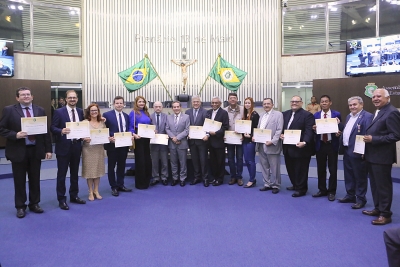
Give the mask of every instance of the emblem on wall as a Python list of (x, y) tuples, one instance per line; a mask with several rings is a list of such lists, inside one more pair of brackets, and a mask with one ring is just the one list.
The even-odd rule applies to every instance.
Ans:
[(373, 92), (377, 89), (379, 88), (374, 84), (376, 83), (368, 83), (368, 84), (365, 88), (365, 92), (364, 94), (369, 97), (372, 98), (373, 94)]

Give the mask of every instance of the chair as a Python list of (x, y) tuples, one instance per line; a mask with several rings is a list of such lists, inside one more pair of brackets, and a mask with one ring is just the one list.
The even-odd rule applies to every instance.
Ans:
[(254, 104), (255, 107), (262, 107), (263, 105), (263, 101), (255, 101)]
[(202, 107), (205, 108), (211, 108), (211, 102), (202, 102)]
[(164, 101), (163, 104), (164, 108), (172, 108), (172, 102), (174, 101)]

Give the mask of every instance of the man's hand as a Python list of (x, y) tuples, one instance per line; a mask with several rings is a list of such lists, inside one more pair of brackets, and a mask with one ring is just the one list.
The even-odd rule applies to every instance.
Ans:
[(265, 145), (267, 146), (271, 146), (273, 144), (272, 141), (266, 141)]
[(26, 132), (23, 132), (21, 131), (16, 134), (16, 138), (19, 139), (26, 138), (28, 136)]
[(366, 135), (363, 137), (363, 141), (366, 143), (371, 143), (372, 141), (372, 136), (370, 135)]
[(63, 128), (61, 132), (63, 135), (71, 133), (70, 132), (70, 128)]
[(45, 158), (47, 159), (51, 159), (52, 157), (52, 153), (46, 153)]

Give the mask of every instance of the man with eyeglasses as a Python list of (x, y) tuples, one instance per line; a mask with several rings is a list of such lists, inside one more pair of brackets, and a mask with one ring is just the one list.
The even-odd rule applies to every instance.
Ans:
[(83, 110), (76, 107), (78, 100), (77, 93), (73, 90), (68, 90), (66, 93), (66, 99), (67, 105), (54, 111), (51, 127), (51, 131), (55, 140), (55, 152), (57, 159), (57, 185), (56, 189), (57, 193), (57, 198), (59, 202), (59, 207), (63, 210), (69, 210), (69, 206), (66, 202), (66, 187), (65, 183), (68, 167), (70, 170), (70, 189), (69, 187), (70, 202), (80, 204), (84, 204), (87, 202), (78, 197), (79, 190), (78, 183), (78, 175), (82, 146), (81, 140), (73, 139), (67, 139), (66, 135), (70, 133), (70, 129), (65, 127), (67, 122), (78, 122), (83, 120), (84, 118)]
[[(286, 188), (289, 190), (297, 191), (291, 195), (293, 197), (300, 197), (305, 195), (308, 189), (308, 173), (311, 157), (314, 153), (314, 136), (313, 125), (315, 124), (315, 120), (313, 114), (307, 111), (302, 108), (303, 104), (301, 96), (293, 96), (290, 102), (291, 106), (291, 109), (283, 112), (284, 121), (283, 128), (284, 130), (301, 130), (300, 141), (294, 145), (290, 144), (283, 144), (283, 151), (286, 167), (292, 186)], [(284, 132), (281, 136), (281, 139), (284, 140)]]
[(221, 127), (218, 131), (214, 132), (206, 132), (207, 136), (209, 136), (209, 145), (211, 172), (214, 179), (211, 183), (214, 186), (218, 186), (222, 184), (225, 173), (225, 147), (224, 138), (225, 132), (229, 127), (229, 119), (227, 111), (221, 108), (221, 101), (219, 97), (216, 96), (212, 98), (211, 106), (213, 108), (207, 111), (206, 118), (213, 120), (218, 121), (222, 123)]
[(0, 120), (0, 135), (6, 138), (5, 156), (11, 162), (14, 181), (15, 199), (15, 207), (17, 211), (16, 217), (20, 218), (24, 218), (26, 214), (25, 210), (27, 206), (25, 202), (27, 201), (26, 186), (26, 176), (28, 173), (29, 195), (29, 210), (35, 213), (43, 213), (43, 209), (39, 206), (40, 198), (40, 171), (42, 159), (50, 159), (52, 156), (52, 149), (49, 131), (45, 134), (28, 135), (27, 132), (21, 131), (21, 118), (32, 117), (46, 116), (44, 109), (36, 105), (32, 104), (33, 96), (30, 89), (26, 87), (17, 88), (16, 95), (16, 100), (20, 103), (13, 105), (7, 106), (3, 109), (2, 116)]

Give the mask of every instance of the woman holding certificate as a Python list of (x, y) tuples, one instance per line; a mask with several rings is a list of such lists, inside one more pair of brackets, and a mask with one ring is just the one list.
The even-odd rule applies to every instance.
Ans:
[[(87, 181), (89, 193), (88, 199), (92, 202), (95, 198), (102, 199), (102, 197), (98, 191), (99, 187), (100, 177), (105, 174), (104, 151), (103, 144), (97, 144), (91, 145), (91, 138), (84, 138), (82, 150), (82, 177), (86, 179)], [(94, 130), (106, 128), (101, 116), (99, 108), (97, 104), (91, 103), (85, 111), (84, 117), (86, 121), (89, 121), (90, 130)]]
[(243, 188), (248, 188), (256, 186), (256, 180), (255, 178), (256, 174), (255, 151), (255, 147), (256, 143), (252, 142), (253, 132), (253, 128), (257, 128), (260, 116), (254, 109), (254, 101), (251, 97), (247, 97), (244, 102), (244, 112), (242, 120), (251, 120), (251, 133), (243, 133), (243, 151), (245, 163), (248, 169), (250, 178), (248, 182)]
[(150, 125), (151, 123), (150, 115), (148, 111), (148, 107), (146, 105), (147, 102), (143, 96), (137, 96), (135, 99), (134, 107), (129, 116), (130, 124), (129, 129), (132, 133), (135, 139), (135, 147), (134, 151), (135, 155), (135, 187), (138, 189), (148, 189), (152, 175), (152, 163), (150, 155), (150, 138), (141, 138), (138, 131), (138, 124), (146, 124)]

